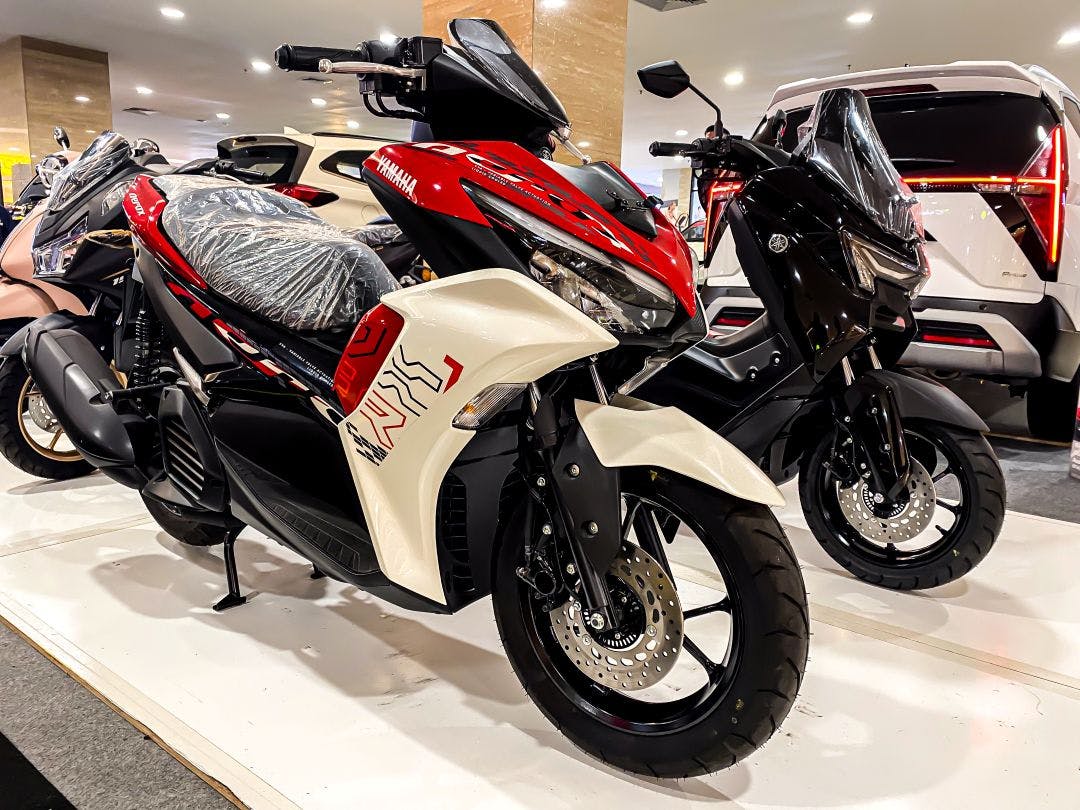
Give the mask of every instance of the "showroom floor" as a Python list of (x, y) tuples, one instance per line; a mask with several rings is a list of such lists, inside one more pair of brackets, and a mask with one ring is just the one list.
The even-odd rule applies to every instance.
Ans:
[[(1080, 751), (1074, 741), (1080, 717), (1080, 582), (1076, 576), (1078, 525), (1010, 511), (996, 548), (981, 567), (964, 580), (921, 595), (887, 592), (853, 581), (822, 554), (804, 528), (792, 487), (782, 518), (804, 565), (814, 626), (810, 660), (800, 699), (778, 734), (762, 751), (731, 771), (667, 784), (611, 771), (574, 750), (527, 701), (502, 655), (487, 600), (449, 618), (408, 614), (332, 581), (308, 579), (309, 566), (290, 552), (253, 535), (238, 543), (241, 584), (257, 595), (247, 606), (217, 615), (208, 608), (223, 589), (220, 551), (183, 548), (150, 524), (135, 495), (97, 475), (66, 484), (38, 483), (0, 464), (0, 616), (69, 671), (250, 807), (437, 806), (479, 807), (713, 804), (728, 799), (750, 807), (955, 807), (1073, 806), (1080, 787)], [(1061, 482), (1060, 498), (1079, 498), (1080, 485)], [(713, 583), (688, 568), (685, 577), (703, 589)], [(91, 798), (79, 807), (125, 806)]]

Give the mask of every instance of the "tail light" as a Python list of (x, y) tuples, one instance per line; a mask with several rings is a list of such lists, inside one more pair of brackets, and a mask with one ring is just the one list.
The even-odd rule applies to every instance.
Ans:
[(1063, 238), (1068, 170), (1064, 128), (1057, 124), (1018, 175), (904, 177), (904, 181), (917, 191), (975, 191), (986, 194), (1011, 194), (1022, 207), (1044, 250), (1047, 272), (1040, 271), (1040, 276), (1047, 280), (1054, 280)]
[(1017, 198), (1029, 215), (1046, 252), (1048, 262), (1054, 266), (1059, 259), (1064, 223), (1065, 192), (1067, 185), (1067, 159), (1064, 147), (1064, 131), (1062, 125), (1057, 125), (1026, 165), (1017, 181)]
[(358, 324), (339, 362), (334, 375), (333, 387), (346, 413), (351, 413), (360, 403), (393, 347), (404, 326), (404, 320), (401, 315), (383, 304), (378, 304), (364, 315)]
[(711, 182), (707, 189), (704, 204), (706, 215), (704, 241), (707, 247), (712, 244), (711, 233), (720, 226), (721, 219), (729, 203), (741, 191), (745, 184), (742, 179), (735, 179), (735, 175), (724, 172), (721, 176)]
[(333, 202), (339, 199), (338, 195), (328, 191), (306, 185), (295, 183), (280, 183), (272, 186), (273, 190), (302, 202), (309, 207), (316, 208)]

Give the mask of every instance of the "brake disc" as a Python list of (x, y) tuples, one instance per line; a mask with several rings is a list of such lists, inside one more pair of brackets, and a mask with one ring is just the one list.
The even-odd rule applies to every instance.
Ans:
[(34, 386), (25, 394), (27, 412), (34, 424), (43, 431), (55, 432), (60, 425), (39, 390)]
[(622, 620), (618, 627), (597, 631), (589, 627), (583, 605), (575, 597), (549, 612), (549, 617), (557, 638), (571, 662), (582, 672), (597, 683), (623, 691), (641, 690), (658, 683), (673, 667), (682, 646), (683, 632), (683, 616), (680, 602), (673, 583), (658, 563), (639, 547), (625, 542), (608, 571), (609, 590)]
[(847, 521), (866, 539), (881, 543), (900, 543), (915, 538), (931, 525), (936, 507), (936, 489), (930, 474), (922, 464), (911, 458), (911, 474), (905, 493), (906, 499), (891, 504), (884, 501), (867, 480), (861, 480), (849, 488), (836, 487), (840, 509)]

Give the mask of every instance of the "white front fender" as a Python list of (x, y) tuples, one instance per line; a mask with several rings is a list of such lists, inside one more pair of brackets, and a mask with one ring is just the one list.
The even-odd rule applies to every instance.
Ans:
[(575, 406), (577, 417), (593, 449), (601, 463), (609, 467), (645, 466), (660, 467), (692, 478), (741, 499), (774, 507), (785, 506), (785, 500), (777, 488), (763, 471), (734, 446), (686, 413), (675, 407), (662, 407), (628, 397), (615, 397), (609, 405), (576, 400)]

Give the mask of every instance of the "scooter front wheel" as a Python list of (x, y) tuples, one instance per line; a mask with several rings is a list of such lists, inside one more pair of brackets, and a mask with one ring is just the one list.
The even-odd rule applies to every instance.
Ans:
[(849, 486), (833, 473), (850, 461), (836, 454), (844, 445), (828, 433), (819, 445), (802, 459), (799, 489), (804, 515), (812, 533), (829, 556), (856, 577), (879, 586), (897, 590), (916, 590), (942, 585), (964, 576), (986, 557), (1000, 532), (1004, 515), (1006, 491), (1002, 470), (988, 441), (980, 434), (934, 422), (905, 423), (905, 434), (912, 463), (912, 476), (907, 488), (896, 501), (887, 501), (866, 479)]
[(805, 590), (799, 567), (782, 529), (768, 508), (738, 500), (689, 479), (660, 470), (629, 469), (622, 472), (623, 544), (606, 577), (618, 626), (596, 629), (573, 588), (538, 588), (524, 574), (526, 537), (534, 550), (542, 536), (540, 525), (527, 526), (523, 507), (509, 520), (497, 553), (493, 599), (495, 615), (506, 653), (526, 692), (551, 722), (579, 748), (615, 767), (649, 776), (679, 778), (728, 768), (763, 745), (789, 713), (801, 683), (807, 655), (809, 633)]
[(79, 454), (48, 407), (19, 356), (4, 358), (0, 364), (0, 451), (9, 462), (24, 472), (37, 477), (58, 480), (65, 480), (83, 476), (93, 471), (93, 467)]

